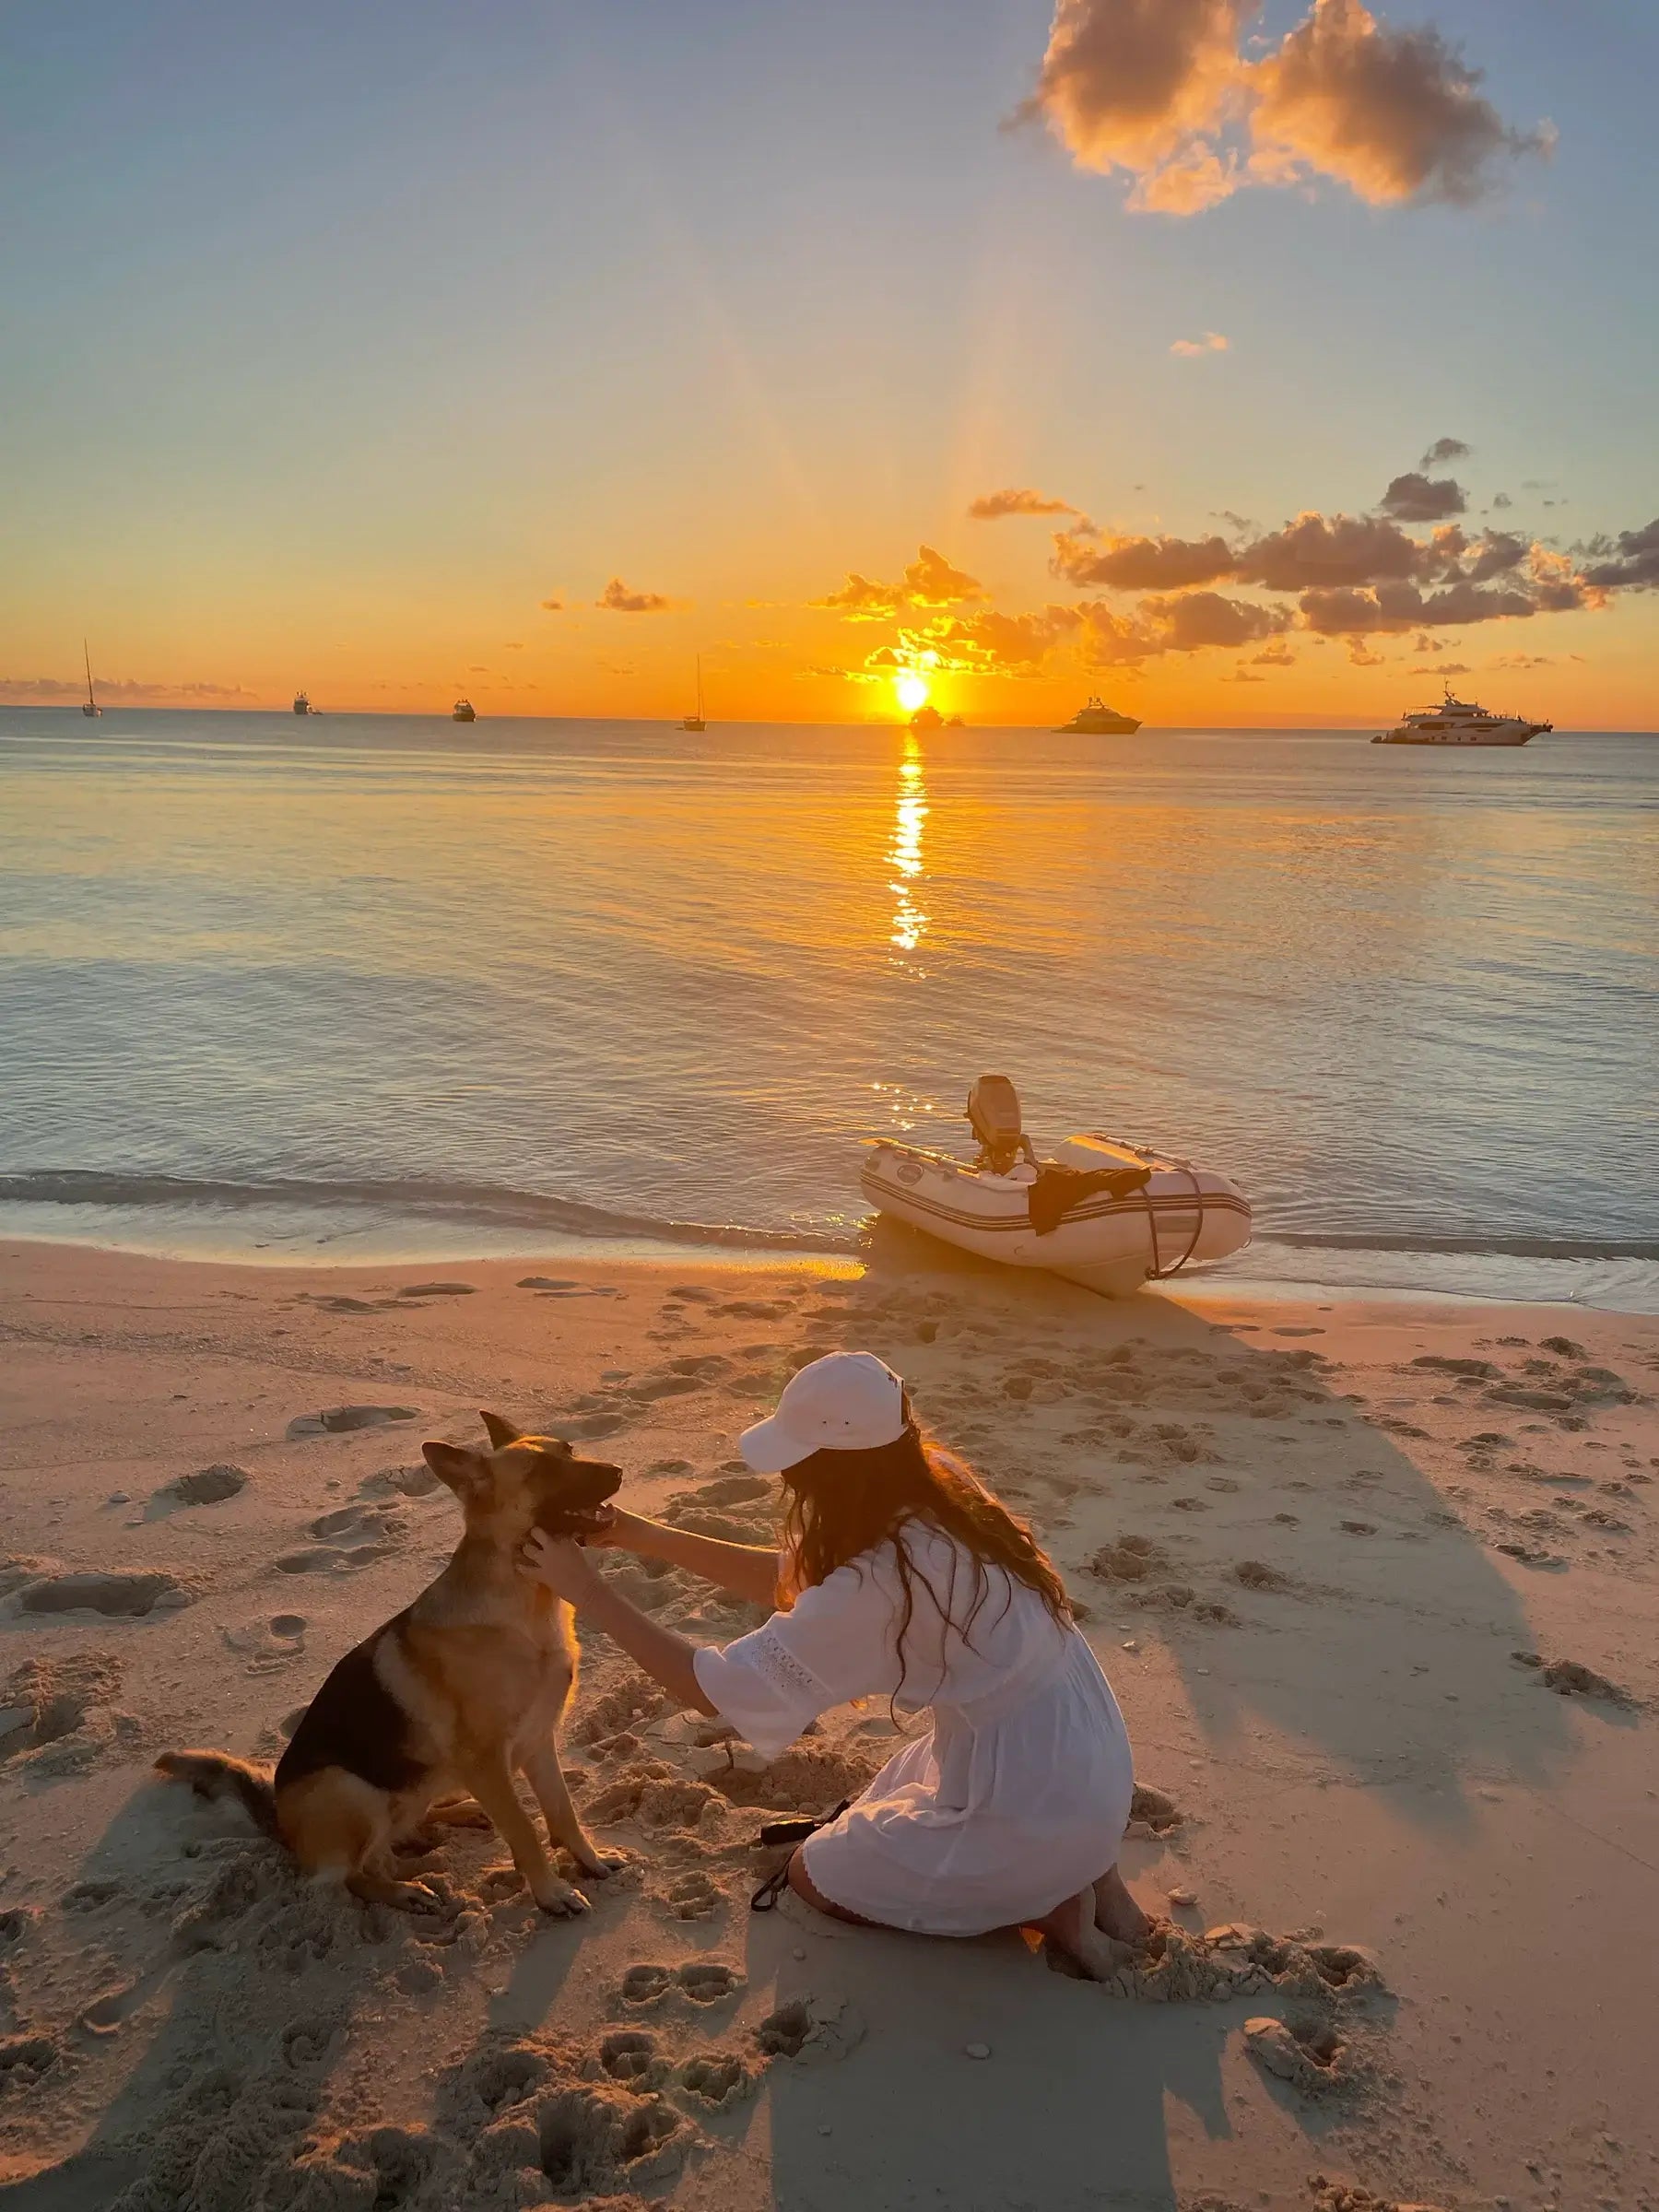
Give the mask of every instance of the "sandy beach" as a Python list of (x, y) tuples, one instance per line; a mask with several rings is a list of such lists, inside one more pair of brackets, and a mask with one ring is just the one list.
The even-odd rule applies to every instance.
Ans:
[[(1659, 2130), (1649, 2083), (1659, 1999), (1647, 1955), (1659, 1837), (1659, 1634), (1654, 1625), (1659, 1323), (1573, 1309), (1148, 1295), (1123, 1303), (988, 1272), (480, 1263), (418, 1268), (235, 1267), (22, 1243), (0, 1247), (0, 1437), (6, 1518), (0, 1620), (0, 2198), (18, 2206), (152, 2212), (663, 2203), (698, 2212), (1121, 2207), (1125, 2212), (1659, 2206)], [(1158, 1952), (1102, 1988), (1054, 1972), (1015, 1935), (933, 1944), (746, 1906), (774, 1858), (753, 1841), (766, 1810), (826, 1810), (882, 1762), (894, 1730), (885, 1709), (841, 1711), (771, 1765), (682, 1714), (593, 1636), (564, 1755), (589, 1826), (630, 1859), (576, 1923), (542, 1921), (488, 1832), (445, 1843), (443, 1919), (413, 1919), (308, 1891), (241, 1818), (154, 1781), (153, 1756), (187, 1742), (269, 1758), (335, 1657), (430, 1579), (455, 1541), (459, 1514), (419, 1462), (423, 1436), (472, 1440), (480, 1405), (555, 1434), (606, 1440), (632, 1508), (751, 1542), (769, 1532), (771, 1488), (735, 1465), (735, 1438), (806, 1357), (866, 1346), (904, 1373), (925, 1418), (1029, 1515), (1060, 1562), (1128, 1717), (1143, 1793), (1123, 1866), (1139, 1898), (1172, 1924)], [(681, 1574), (616, 1562), (632, 1593), (691, 1636), (724, 1641), (748, 1618)]]

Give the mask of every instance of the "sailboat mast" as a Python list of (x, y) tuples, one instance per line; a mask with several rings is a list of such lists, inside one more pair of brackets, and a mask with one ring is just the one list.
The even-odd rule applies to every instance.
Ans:
[(703, 719), (703, 697), (700, 669), (700, 653), (696, 657), (696, 677), (697, 716), (700, 722)]
[(83, 637), (83, 652), (88, 685), (88, 700), (89, 705), (95, 704), (95, 700), (89, 665), (89, 651), (87, 639)]

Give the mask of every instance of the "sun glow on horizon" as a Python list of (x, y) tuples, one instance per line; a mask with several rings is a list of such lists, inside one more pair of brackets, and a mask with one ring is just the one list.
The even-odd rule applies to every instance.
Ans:
[(915, 669), (907, 669), (897, 674), (893, 679), (895, 692), (900, 708), (907, 713), (914, 713), (928, 700), (929, 687), (926, 679)]

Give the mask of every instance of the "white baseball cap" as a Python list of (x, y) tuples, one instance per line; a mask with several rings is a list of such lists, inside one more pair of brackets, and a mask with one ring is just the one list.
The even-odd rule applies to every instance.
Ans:
[(868, 1352), (840, 1352), (823, 1356), (798, 1371), (782, 1391), (775, 1413), (741, 1434), (738, 1446), (749, 1467), (765, 1474), (780, 1474), (820, 1450), (860, 1451), (894, 1443), (909, 1425), (902, 1381), (879, 1359)]

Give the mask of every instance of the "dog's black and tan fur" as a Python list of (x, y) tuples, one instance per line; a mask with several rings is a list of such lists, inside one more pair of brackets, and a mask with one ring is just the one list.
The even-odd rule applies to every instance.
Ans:
[(578, 1459), (567, 1441), (525, 1435), (496, 1414), (483, 1414), (492, 1449), (478, 1453), (440, 1441), (422, 1446), (427, 1463), (455, 1494), (465, 1513), (465, 1534), (446, 1569), (408, 1607), (379, 1628), (335, 1665), (299, 1724), (273, 1775), (218, 1752), (186, 1750), (163, 1754), (157, 1767), (209, 1797), (231, 1794), (313, 1875), (341, 1880), (358, 1898), (421, 1910), (434, 1905), (432, 1891), (396, 1871), (392, 1853), (418, 1836), (425, 1823), (481, 1825), (478, 1807), (502, 1836), (537, 1905), (556, 1914), (582, 1910), (586, 1899), (558, 1876), (514, 1786), (516, 1771), (527, 1777), (554, 1843), (563, 1845), (587, 1875), (603, 1877), (614, 1864), (589, 1841), (575, 1812), (559, 1763), (558, 1729), (576, 1686), (577, 1649), (571, 1606), (517, 1571), (519, 1549), (534, 1526), (566, 1535), (591, 1526), (621, 1479), (616, 1466)]

